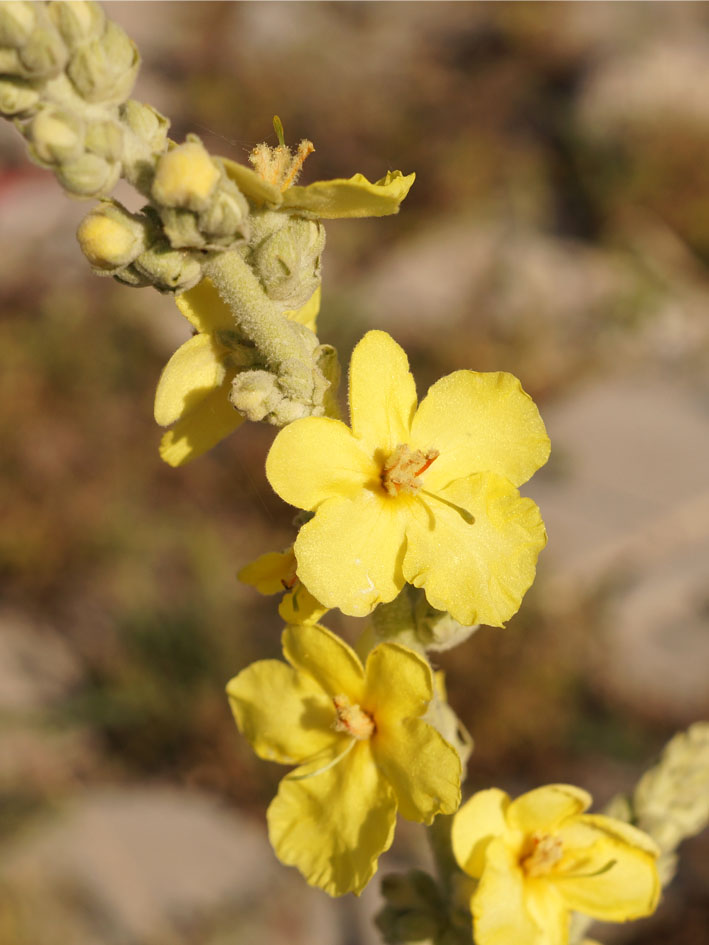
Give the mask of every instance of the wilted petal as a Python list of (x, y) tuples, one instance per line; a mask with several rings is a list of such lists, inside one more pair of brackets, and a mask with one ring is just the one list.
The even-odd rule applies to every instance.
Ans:
[(424, 450), (437, 449), (440, 455), (426, 473), (425, 488), (435, 492), (454, 480), (482, 472), (491, 472), (506, 478), (517, 486), (523, 483), (548, 459), (550, 446), (543, 422), (533, 401), (523, 390), (517, 378), (505, 372), (488, 373), (460, 370), (444, 377), (432, 385), (419, 407), (412, 424), (411, 447)]
[(360, 439), (372, 455), (378, 450), (379, 472), (383, 463), (399, 444), (405, 444), (409, 441), (411, 423), (417, 404), (415, 384), (405, 351), (384, 331), (369, 331), (357, 345), (352, 354), (349, 377), (349, 398), (352, 432)]
[(319, 887), (334, 897), (350, 892), (360, 893), (377, 870), (377, 857), (391, 845), (395, 826), (396, 802), (393, 791), (372, 760), (369, 743), (359, 741), (346, 756), (330, 768), (312, 776), (300, 779), (300, 769), (282, 780), (278, 793), (268, 809), (269, 838), (279, 859), (285, 864), (297, 867), (310, 885)]
[(361, 490), (353, 499), (332, 498), (320, 506), (314, 518), (302, 527), (294, 545), (299, 575), (312, 594), (327, 608), (337, 607), (350, 616), (366, 616), (381, 602), (387, 602), (395, 598), (405, 583), (401, 566), (404, 550), (405, 517), (399, 503), (367, 490)]
[(404, 578), (415, 586), (424, 588), (429, 603), (435, 608), (449, 612), (460, 624), (471, 625), (477, 623), (500, 626), (516, 612), (526, 591), (534, 580), (537, 556), (546, 543), (546, 534), (538, 508), (529, 498), (522, 498), (508, 481), (491, 473), (458, 480), (436, 494), (422, 493), (411, 507), (413, 512), (406, 526), (407, 545), (403, 565)]
[(337, 740), (332, 728), (335, 713), (332, 701), (312, 677), (300, 673), (280, 660), (267, 660), (254, 663), (229, 681), (226, 692), (238, 726), (259, 756), (267, 760), (288, 764), (299, 764), (327, 749)]
[(371, 217), (383, 216), (397, 213), (400, 205), (408, 193), (415, 179), (415, 174), (404, 175), (398, 171), (394, 171), (372, 184), (361, 174), (357, 173), (350, 178), (316, 182), (307, 186), (292, 186), (282, 194), (283, 208), (306, 210), (321, 219)]

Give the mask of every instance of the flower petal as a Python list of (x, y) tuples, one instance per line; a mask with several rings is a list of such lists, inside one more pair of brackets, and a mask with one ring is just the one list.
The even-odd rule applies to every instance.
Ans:
[(233, 330), (235, 326), (235, 320), (228, 307), (219, 295), (216, 288), (209, 279), (205, 278), (192, 288), (175, 296), (175, 303), (180, 311), (198, 332), (209, 333), (219, 329)]
[(411, 504), (411, 515), (406, 528), (407, 545), (403, 565), (404, 579), (418, 587), (423, 587), (431, 607), (449, 612), (460, 624), (471, 625), (477, 623), (500, 626), (516, 612), (526, 591), (533, 582), (537, 557), (546, 542), (546, 535), (538, 508), (529, 498), (522, 498), (508, 481), (491, 473), (457, 480), (434, 495), (427, 493)]
[(253, 664), (231, 679), (227, 686), (229, 700), (237, 725), (261, 758), (286, 764), (299, 764), (327, 749), (337, 740), (332, 728), (335, 713), (332, 701), (312, 677), (301, 673), (279, 660), (264, 660)]
[(453, 852), (460, 867), (469, 875), (478, 879), (483, 871), (487, 846), (494, 837), (503, 837), (507, 833), (506, 812), (510, 802), (508, 794), (497, 788), (492, 788), (475, 793), (459, 810), (453, 821), (451, 836)]
[(377, 724), (395, 725), (404, 718), (417, 718), (425, 713), (434, 694), (432, 670), (426, 660), (414, 651), (396, 643), (384, 643), (375, 647), (368, 655), (365, 668), (366, 682), (366, 693), (364, 709), (377, 715)]
[(364, 672), (361, 662), (353, 650), (339, 637), (323, 626), (307, 625), (286, 626), (282, 636), (283, 651), (286, 658), (296, 670), (314, 679), (321, 691), (325, 692), (331, 700), (335, 696), (342, 694), (348, 696), (352, 703), (361, 703), (364, 687)]
[(164, 368), (159, 381), (155, 397), (154, 412), (157, 423), (163, 426), (168, 426), (189, 413), (211, 392), (223, 384), (227, 373), (223, 360), (223, 349), (212, 340), (211, 336), (198, 334), (189, 339), (172, 356)]
[(299, 309), (285, 311), (283, 314), (291, 320), (300, 323), (315, 333), (316, 327), (316, 321), (319, 313), (321, 302), (321, 286), (318, 286), (308, 301), (303, 304)]
[(540, 931), (540, 945), (567, 945), (569, 938), (569, 910), (562, 896), (554, 884), (543, 881), (525, 883), (525, 900), (527, 912)]
[(421, 403), (412, 424), (411, 447), (422, 449), (436, 448), (440, 454), (427, 472), (425, 480), (427, 490), (436, 491), (454, 480), (480, 472), (493, 472), (508, 479), (517, 486), (526, 481), (548, 459), (550, 446), (543, 422), (533, 401), (523, 390), (517, 378), (505, 372), (485, 373), (463, 370), (443, 377), (432, 386)]
[(485, 867), (471, 902), (474, 925), (474, 938), (477, 945), (546, 945), (545, 941), (528, 910), (522, 873), (512, 853), (500, 838), (493, 838), (487, 847)]
[(569, 908), (605, 921), (623, 921), (651, 914), (656, 907), (660, 893), (660, 884), (656, 865), (657, 849), (647, 836), (629, 825), (598, 815), (584, 815), (560, 830), (558, 835), (563, 844), (564, 856), (554, 877), (555, 884)]
[(282, 592), (284, 588), (284, 581), (288, 582), (295, 574), (296, 564), (292, 546), (286, 552), (270, 552), (263, 554), (240, 570), (237, 575), (238, 579), (247, 585), (252, 586), (261, 594), (270, 595)]
[(266, 181), (255, 171), (245, 165), (235, 162), (230, 159), (222, 157), (220, 159), (224, 166), (227, 175), (250, 200), (258, 204), (266, 203), (278, 207), (282, 203), (283, 197), (279, 187)]
[(404, 718), (393, 724), (380, 725), (377, 717), (377, 730), (372, 739), (372, 751), (379, 767), (394, 789), (401, 814), (408, 820), (430, 824), (438, 813), (451, 814), (455, 812), (460, 802), (461, 763), (458, 753), (433, 726), (417, 718)]
[(379, 469), (388, 455), (394, 451), (397, 445), (408, 442), (417, 401), (415, 384), (405, 352), (386, 332), (375, 330), (367, 333), (354, 349), (350, 363), (349, 384), (349, 399), (352, 433), (361, 439), (371, 453), (379, 452)]
[(353, 500), (333, 498), (319, 507), (314, 518), (301, 528), (294, 547), (298, 566), (298, 574), (313, 595), (328, 608), (337, 607), (350, 616), (366, 616), (381, 602), (387, 602), (395, 598), (405, 583), (401, 565), (404, 552), (405, 517), (400, 503), (370, 491), (361, 491)]
[[(160, 446), (160, 454), (162, 459), (171, 466), (176, 467), (196, 458), (206, 452), (236, 429), (244, 422), (244, 418), (235, 410), (226, 396), (224, 387), (220, 387), (210, 393), (188, 414), (177, 422), (162, 438)], [(229, 383), (231, 375), (227, 374), (225, 386)]]
[(590, 806), (592, 799), (588, 792), (571, 785), (561, 784), (552, 784), (535, 789), (520, 796), (510, 803), (507, 818), (510, 826), (528, 834), (540, 831), (550, 832), (556, 830), (564, 821), (579, 815)]
[(344, 423), (324, 417), (308, 417), (293, 422), (279, 431), (268, 454), (266, 462), (266, 475), (273, 489), (285, 501), (299, 508), (311, 510), (328, 498), (358, 495), (367, 484), (373, 487), (379, 484), (379, 472), (372, 458), (365, 452)]
[(268, 809), (269, 838), (279, 859), (285, 864), (296, 866), (310, 885), (319, 887), (334, 897), (350, 892), (360, 893), (377, 870), (377, 857), (391, 845), (396, 820), (396, 802), (391, 788), (373, 763), (368, 742), (358, 742), (347, 756), (328, 770), (299, 780), (288, 777), (282, 779), (278, 794)]
[(307, 186), (292, 186), (283, 193), (283, 207), (309, 211), (321, 219), (373, 217), (398, 213), (399, 207), (415, 180), (415, 174), (404, 175), (398, 171), (390, 172), (385, 177), (373, 183), (361, 174), (357, 173), (350, 178), (316, 182)]
[(305, 587), (299, 580), (291, 592), (285, 594), (278, 608), (279, 615), (285, 623), (295, 625), (316, 623), (328, 610)]

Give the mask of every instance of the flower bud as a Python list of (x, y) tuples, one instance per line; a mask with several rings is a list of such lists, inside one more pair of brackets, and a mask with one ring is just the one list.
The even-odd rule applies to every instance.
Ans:
[(321, 255), (325, 241), (325, 231), (320, 222), (297, 217), (293, 217), (279, 230), (268, 237), (253, 251), (251, 263), (270, 298), (285, 303), (288, 308), (297, 309), (308, 300), (321, 281)]
[(67, 68), (68, 75), (79, 94), (88, 102), (101, 102), (107, 104), (120, 104), (129, 96), (139, 68), (140, 58), (136, 46), (117, 23), (109, 21), (102, 36), (77, 48), (72, 57)]
[(225, 245), (229, 245), (238, 237), (242, 239), (248, 239), (249, 229), (248, 219), (249, 215), (249, 205), (245, 198), (238, 189), (228, 178), (224, 177), (211, 203), (199, 216), (199, 229), (208, 236), (211, 243), (220, 241)]
[(162, 151), (166, 144), (170, 121), (149, 105), (140, 103), (132, 98), (123, 103), (120, 109), (120, 115), (122, 120), (132, 132), (154, 152)]
[(188, 210), (169, 207), (161, 207), (159, 213), (164, 232), (171, 246), (176, 249), (181, 248), (190, 248), (201, 249), (205, 247), (207, 242), (200, 230), (195, 214)]
[(455, 647), (469, 638), (480, 625), (465, 626), (456, 621), (449, 613), (437, 610), (430, 605), (421, 592), (413, 610), (413, 614), (416, 633), (424, 648), (429, 651), (442, 652)]
[(52, 165), (77, 159), (82, 155), (84, 147), (84, 126), (80, 117), (74, 113), (52, 106), (46, 106), (39, 111), (25, 132), (31, 143), (31, 153), (37, 160), (46, 165)]
[(30, 2), (1, 2), (0, 7), (0, 46), (19, 48), (24, 46), (36, 25), (37, 17), (37, 5)]
[(166, 292), (184, 291), (196, 285), (202, 277), (201, 265), (197, 259), (187, 252), (173, 249), (166, 243), (158, 243), (144, 252), (134, 260), (133, 265), (135, 271), (149, 279), (150, 283), (161, 291)]
[(105, 201), (87, 215), (78, 227), (77, 236), (82, 251), (94, 268), (103, 272), (110, 273), (127, 266), (146, 249), (146, 221), (131, 214), (119, 204), (111, 201)]
[(199, 212), (206, 209), (220, 179), (220, 170), (210, 156), (199, 139), (190, 135), (186, 142), (173, 148), (159, 158), (152, 187), (152, 196), (156, 203), (166, 206), (183, 208)]
[(88, 126), (85, 139), (85, 145), (86, 149), (113, 162), (121, 160), (123, 155), (123, 132), (119, 125), (111, 120), (93, 122)]
[(38, 91), (23, 80), (18, 78), (0, 78), (0, 114), (8, 116), (20, 115), (29, 111), (38, 103), (40, 97)]
[(30, 79), (49, 78), (59, 74), (65, 67), (68, 57), (68, 53), (62, 39), (54, 29), (48, 28), (38, 28), (33, 31), (24, 46), (18, 51), (23, 77)]
[(97, 155), (85, 153), (75, 161), (62, 164), (56, 169), (57, 178), (63, 188), (75, 196), (84, 197), (98, 197), (107, 195), (117, 183), (120, 176), (121, 166), (120, 162), (112, 163)]
[(99, 38), (104, 31), (106, 21), (105, 16), (100, 6), (92, 0), (72, 0), (72, 2), (59, 2), (53, 0), (48, 5), (48, 11), (52, 21), (70, 50), (74, 50), (78, 46), (91, 40)]

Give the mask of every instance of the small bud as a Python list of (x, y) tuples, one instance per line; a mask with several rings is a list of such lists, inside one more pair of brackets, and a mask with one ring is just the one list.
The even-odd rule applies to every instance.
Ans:
[(45, 106), (38, 112), (25, 132), (31, 143), (31, 150), (34, 157), (43, 164), (52, 165), (77, 159), (82, 154), (84, 146), (84, 124), (79, 116), (66, 110), (51, 106)]
[(22, 76), (29, 79), (48, 78), (59, 74), (65, 67), (68, 57), (68, 52), (59, 34), (53, 29), (40, 28), (33, 31), (24, 46), (19, 51), (19, 58), (23, 68)]
[(0, 74), (10, 77), (20, 77), (24, 76), (26, 71), (22, 65), (17, 50), (9, 47), (0, 47)]
[(38, 103), (40, 97), (38, 91), (23, 80), (18, 78), (0, 78), (0, 114), (12, 116), (28, 112)]
[(99, 4), (88, 0), (72, 0), (72, 2), (59, 2), (53, 0), (48, 5), (49, 14), (54, 24), (70, 50), (74, 50), (77, 46), (89, 41), (100, 37), (104, 32), (106, 21), (105, 16)]
[(197, 218), (192, 211), (174, 208), (160, 208), (159, 214), (163, 225), (164, 232), (173, 248), (188, 248), (201, 249), (206, 246), (207, 241), (199, 228)]
[(160, 290), (165, 292), (185, 291), (198, 283), (202, 276), (202, 268), (200, 262), (187, 252), (173, 249), (166, 243), (154, 245), (137, 257), (133, 264), (135, 270), (149, 279), (150, 283)]
[(321, 281), (321, 255), (325, 241), (325, 230), (318, 221), (294, 217), (281, 229), (267, 238), (253, 251), (251, 263), (270, 298), (284, 303), (289, 308), (297, 309), (308, 300)]
[(134, 134), (154, 152), (160, 152), (165, 148), (170, 121), (149, 105), (140, 103), (130, 98), (120, 107), (120, 114), (123, 121)]
[(136, 46), (117, 23), (109, 21), (102, 36), (76, 49), (67, 68), (68, 75), (79, 94), (88, 102), (101, 102), (107, 104), (121, 104), (130, 94), (139, 68), (140, 58)]
[(213, 199), (207, 209), (202, 212), (199, 217), (199, 229), (208, 236), (211, 242), (223, 241), (223, 245), (230, 245), (237, 238), (248, 239), (249, 231), (249, 205), (245, 198), (234, 184), (228, 178), (224, 177)]
[(63, 188), (73, 195), (81, 197), (95, 197), (106, 196), (116, 184), (120, 176), (121, 166), (120, 162), (111, 163), (97, 155), (86, 153), (75, 161), (62, 164), (56, 169), (57, 178)]
[(128, 266), (146, 247), (146, 224), (144, 220), (131, 214), (116, 202), (106, 201), (90, 212), (78, 226), (77, 236), (81, 249), (93, 267), (104, 272), (109, 273)]
[(90, 151), (112, 162), (121, 161), (123, 154), (123, 132), (119, 125), (111, 120), (93, 122), (88, 126), (85, 139), (85, 147)]
[(186, 142), (173, 148), (159, 158), (152, 187), (152, 195), (156, 203), (166, 206), (183, 208), (198, 212), (205, 210), (221, 176), (219, 169), (197, 137), (191, 136)]
[(0, 46), (20, 48), (25, 44), (36, 25), (36, 15), (37, 9), (35, 4), (30, 2), (0, 2)]
[(272, 374), (263, 370), (255, 370), (238, 374), (233, 381), (229, 399), (236, 409), (249, 420), (256, 422), (263, 420), (277, 407), (282, 399), (282, 395), (277, 386), (277, 378)]
[(424, 648), (429, 651), (444, 652), (462, 643), (469, 638), (480, 625), (465, 626), (456, 621), (449, 613), (437, 610), (431, 606), (421, 592), (414, 606), (413, 613), (416, 633)]

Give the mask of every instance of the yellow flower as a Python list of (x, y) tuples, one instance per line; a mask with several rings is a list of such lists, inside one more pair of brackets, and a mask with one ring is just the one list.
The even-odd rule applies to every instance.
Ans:
[(315, 182), (306, 186), (292, 186), (288, 183), (283, 191), (280, 184), (265, 180), (257, 171), (222, 157), (223, 163), (227, 174), (251, 202), (269, 208), (310, 215), (322, 219), (375, 217), (396, 214), (414, 182), (415, 174), (404, 175), (399, 171), (390, 171), (381, 179), (373, 183), (358, 173), (349, 178)]
[(505, 373), (454, 372), (435, 383), (417, 409), (415, 386), (404, 351), (384, 332), (372, 331), (356, 346), (351, 359), (349, 385), (351, 429), (339, 421), (323, 417), (299, 419), (280, 431), (267, 458), (266, 471), (272, 487), (285, 501), (316, 514), (300, 531), (294, 547), (300, 579), (323, 605), (359, 617), (369, 613), (381, 602), (392, 601), (407, 582), (424, 589), (429, 603), (466, 626), (478, 623), (500, 626), (515, 613), (534, 576), (537, 557), (547, 538), (537, 506), (529, 498), (521, 498), (517, 490), (548, 457), (549, 441), (535, 405), (514, 377)]
[(380, 644), (369, 655), (364, 667), (354, 651), (336, 636), (318, 624), (285, 628), (282, 647), (288, 664), (275, 659), (254, 663), (229, 682), (227, 690), (237, 724), (261, 758), (299, 767), (284, 778), (268, 811), (269, 837), (277, 855), (285, 864), (297, 866), (308, 882), (335, 896), (352, 891), (359, 894), (376, 871), (378, 856), (392, 844), (397, 807), (405, 818), (429, 824), (438, 813), (452, 813), (459, 805), (461, 765), (457, 753), (432, 726), (421, 719), (433, 697), (432, 671), (423, 657), (397, 644)]
[(269, 552), (260, 556), (238, 572), (237, 578), (266, 596), (286, 592), (278, 608), (278, 613), (286, 624), (316, 623), (327, 611), (312, 595), (297, 577), (295, 557), (292, 546), (282, 552)]
[[(235, 409), (228, 398), (232, 380), (239, 369), (251, 367), (251, 348), (241, 345), (233, 317), (210, 281), (206, 278), (193, 288), (176, 296), (176, 305), (197, 332), (174, 353), (163, 370), (156, 393), (154, 410), (157, 423), (163, 426), (175, 425), (162, 437), (159, 454), (170, 466), (179, 466), (201, 455), (242, 424), (244, 418)], [(283, 313), (314, 331), (320, 304), (319, 287), (300, 309)]]
[(511, 802), (507, 794), (495, 788), (476, 793), (456, 814), (452, 830), (453, 851), (461, 868), (478, 881), (471, 900), (475, 940), (478, 945), (564, 945), (568, 940), (569, 911), (576, 911), (604, 921), (622, 921), (652, 914), (658, 902), (660, 886), (656, 863), (659, 850), (647, 834), (621, 821), (601, 815), (584, 814), (592, 799), (584, 790), (568, 785), (558, 784), (535, 789)]

